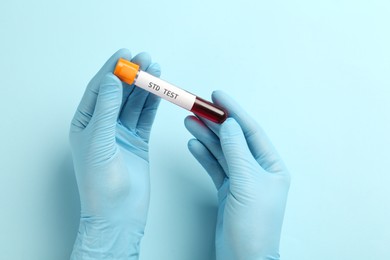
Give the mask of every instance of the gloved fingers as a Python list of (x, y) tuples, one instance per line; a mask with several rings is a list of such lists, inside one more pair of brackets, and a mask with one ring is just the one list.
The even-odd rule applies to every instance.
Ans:
[(147, 69), (150, 65), (152, 61), (150, 54), (146, 52), (141, 52), (134, 56), (131, 60), (134, 63), (139, 65), (140, 66), (140, 70), (146, 71)]
[(228, 174), (228, 169), (226, 160), (223, 152), (221, 146), (219, 138), (200, 120), (194, 116), (189, 116), (185, 118), (185, 125), (189, 132), (205, 146), (219, 163), (226, 174)]
[(149, 141), (150, 134), (151, 130), (161, 99), (161, 98), (155, 95), (150, 93), (147, 98), (143, 109), (140, 115), (138, 123), (136, 128), (138, 131), (138, 135), (147, 142)]
[[(137, 128), (141, 134), (141, 132), (145, 133), (145, 139), (148, 139), (151, 128), (159, 105), (161, 100), (160, 97), (157, 96), (153, 94), (149, 93), (142, 110), (137, 124)], [(153, 63), (147, 68), (146, 72), (147, 72), (152, 75), (159, 77), (161, 74), (161, 68), (159, 64), (157, 63)]]
[(115, 144), (115, 135), (117, 120), (120, 108), (122, 97), (122, 83), (116, 76), (111, 73), (107, 73), (101, 81), (97, 99), (95, 109), (90, 124), (86, 127), (93, 127), (93, 134), (92, 138), (98, 138), (98, 140), (92, 140), (96, 143), (101, 143), (107, 145), (107, 144), (111, 145)]
[(104, 76), (108, 73), (113, 71), (117, 62), (120, 57), (127, 59), (131, 59), (131, 54), (129, 50), (125, 49), (120, 49), (110, 57), (107, 61), (99, 71), (92, 79), (89, 83), (86, 89), (81, 101), (73, 118), (72, 123), (72, 130), (76, 131), (83, 130), (88, 124), (92, 116), (95, 109), (96, 101), (100, 85), (100, 82)]
[(156, 63), (151, 63), (147, 69), (145, 71), (150, 74), (155, 76), (156, 77), (160, 77), (161, 75), (161, 68), (160, 64)]
[(263, 169), (269, 172), (277, 172), (284, 171), (285, 167), (283, 162), (277, 152), (261, 127), (246, 113), (242, 107), (229, 96), (225, 93), (221, 91), (214, 91), (212, 95), (213, 102), (227, 109), (229, 116), (235, 119), (242, 129), (248, 144), (248, 146), (253, 156)]
[(141, 88), (135, 87), (132, 93), (130, 94), (123, 107), (119, 118), (121, 123), (127, 128), (131, 130), (137, 129), (136, 128), (137, 124), (144, 105), (149, 93)]
[[(147, 99), (150, 93), (140, 88), (135, 87), (133, 92), (129, 95), (121, 111), (120, 120), (123, 125), (129, 129), (136, 129), (139, 120)], [(147, 65), (145, 69), (141, 68), (145, 71), (155, 76), (160, 76), (160, 70), (158, 64), (151, 64), (149, 59), (149, 63), (144, 65)]]
[(188, 143), (188, 147), (190, 151), (193, 155), (208, 173), (211, 178), (212, 179), (217, 190), (219, 190), (223, 183), (226, 176), (225, 177), (224, 171), (219, 163), (209, 150), (200, 141), (196, 139), (191, 139)]
[(233, 118), (229, 118), (220, 126), (220, 139), (222, 150), (226, 159), (229, 171), (229, 176), (231, 180), (244, 177), (246, 173), (251, 173), (255, 170), (254, 166), (258, 166), (258, 169), (262, 169), (255, 160), (248, 146), (247, 141), (241, 128), (239, 124)]
[[(141, 52), (132, 58), (131, 61), (132, 62), (139, 65), (141, 70), (143, 70), (145, 71), (151, 63), (151, 58), (149, 54), (145, 52)], [(130, 85), (126, 83), (123, 83), (124, 87), (123, 89), (123, 93), (121, 109), (121, 111), (126, 102), (130, 94), (134, 91), (135, 87), (134, 85)]]
[(220, 127), (222, 125), (213, 122), (204, 118), (200, 117), (198, 117), (200, 120), (201, 121), (217, 136), (219, 137), (219, 133)]

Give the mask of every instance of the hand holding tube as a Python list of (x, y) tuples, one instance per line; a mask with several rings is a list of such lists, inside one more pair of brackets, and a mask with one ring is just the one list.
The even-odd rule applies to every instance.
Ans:
[(205, 118), (219, 124), (225, 121), (227, 117), (226, 111), (222, 108), (212, 103), (194, 95), (180, 88), (160, 79), (153, 76), (148, 73), (141, 70), (138, 65), (124, 59), (119, 59), (114, 71), (115, 75), (128, 84), (133, 84), (162, 98), (192, 112), (198, 116)]
[[(159, 103), (160, 98), (145, 91), (126, 84), (122, 87), (122, 82), (112, 74), (117, 61), (121, 57), (131, 59), (130, 51), (123, 49), (113, 55), (89, 83), (72, 121), (70, 132), (70, 138), (81, 204), (81, 214), (79, 230), (72, 254), (71, 259), (138, 259), (140, 241), (143, 235), (147, 216), (149, 201), (149, 177), (148, 144), (150, 132)], [(133, 62), (138, 64), (146, 71), (156, 76), (160, 76), (160, 68), (158, 64), (151, 64), (150, 56), (144, 52), (132, 58)]]
[(225, 260), (242, 259), (279, 259), (279, 241), (290, 180), (288, 171), (270, 142), (262, 130), (232, 99), (222, 92), (218, 91), (213, 93), (213, 101), (227, 110), (230, 117), (221, 126), (206, 120), (201, 120), (192, 116), (185, 119), (186, 128), (197, 138), (189, 141), (189, 149), (211, 177), (218, 191), (218, 199), (219, 203), (216, 232), (216, 245), (217, 259)]

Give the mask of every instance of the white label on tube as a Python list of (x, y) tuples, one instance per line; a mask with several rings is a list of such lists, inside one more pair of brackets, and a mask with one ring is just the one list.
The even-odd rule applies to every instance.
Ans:
[(196, 96), (171, 84), (149, 74), (140, 70), (134, 84), (137, 86), (156, 95), (177, 105), (187, 110), (191, 110), (195, 101)]

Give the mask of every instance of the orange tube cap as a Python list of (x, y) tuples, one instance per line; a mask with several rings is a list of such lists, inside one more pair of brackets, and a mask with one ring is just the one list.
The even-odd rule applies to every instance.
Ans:
[(136, 64), (126, 60), (122, 58), (120, 58), (117, 63), (115, 68), (114, 73), (119, 79), (128, 84), (133, 84), (139, 70), (139, 65)]

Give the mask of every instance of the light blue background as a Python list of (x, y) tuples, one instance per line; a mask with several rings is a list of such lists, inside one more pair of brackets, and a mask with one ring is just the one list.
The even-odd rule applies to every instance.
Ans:
[[(76, 182), (69, 162), (68, 131), (70, 121), (88, 81), (112, 53), (124, 46), (134, 53), (147, 50), (162, 67), (162, 77), (207, 99), (213, 89), (222, 89), (234, 96), (263, 126), (288, 165), (293, 176), (281, 242), (281, 259), (319, 260), (338, 259), (390, 259), (390, 148), (390, 2), (386, 0), (254, 1), (39, 1), (0, 1), (0, 111), (1, 115), (0, 144), (0, 259), (28, 259), (47, 260), (68, 259), (78, 227), (79, 206)], [(182, 125), (187, 112), (167, 102), (162, 102), (154, 128), (151, 143), (152, 198), (146, 235), (142, 243), (141, 259), (175, 259), (202, 260), (213, 259), (213, 235), (216, 201), (213, 186), (206, 173), (188, 152), (186, 144), (190, 136)]]

